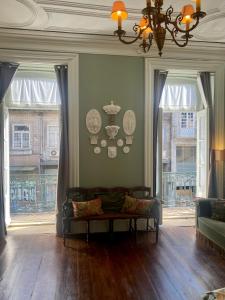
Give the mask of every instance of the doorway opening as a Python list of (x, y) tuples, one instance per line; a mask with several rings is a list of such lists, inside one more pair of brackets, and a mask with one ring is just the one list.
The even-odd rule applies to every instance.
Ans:
[(60, 98), (55, 74), (53, 65), (29, 64), (25, 65), (21, 64), (12, 82), (6, 97), (5, 106), (5, 123), (6, 137), (5, 141), (6, 165), (5, 173), (8, 187), (8, 194), (6, 198), (6, 207), (7, 225), (21, 227), (32, 225), (54, 225), (54, 233), (55, 231), (56, 198), (58, 170), (59, 148), (59, 126)]
[[(197, 79), (198, 75), (197, 72), (186, 71), (179, 72), (175, 70), (171, 70), (168, 75), (162, 96), (160, 107), (161, 115), (159, 127), (161, 140), (159, 138), (159, 150), (161, 153), (161, 176), (163, 208), (163, 224), (170, 224), (184, 226), (195, 226), (195, 204), (194, 200), (196, 196), (202, 196), (201, 186), (203, 183), (201, 178), (207, 178), (207, 174), (206, 164), (207, 156), (205, 147), (207, 142), (207, 120), (204, 118), (204, 127), (200, 117), (203, 111), (207, 116), (207, 109), (204, 104), (199, 88)], [(204, 145), (201, 143), (203, 134), (205, 136)]]

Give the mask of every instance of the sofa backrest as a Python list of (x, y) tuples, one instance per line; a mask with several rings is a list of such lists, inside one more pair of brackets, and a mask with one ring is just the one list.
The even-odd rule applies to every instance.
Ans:
[(126, 194), (139, 198), (143, 198), (150, 199), (151, 197), (151, 187), (138, 186), (136, 187), (129, 187), (131, 188), (125, 187), (112, 187), (108, 188), (104, 187), (95, 187), (91, 188), (75, 187), (69, 188), (67, 191), (67, 197), (66, 202), (71, 202), (72, 200), (77, 201), (87, 201), (92, 199), (100, 195), (106, 195), (114, 193), (121, 193)]

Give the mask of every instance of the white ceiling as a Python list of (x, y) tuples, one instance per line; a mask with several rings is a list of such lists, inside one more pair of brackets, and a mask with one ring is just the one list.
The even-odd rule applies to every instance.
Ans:
[[(90, 0), (6, 0), (0, 0), (1, 9), (0, 12), (0, 27), (9, 28), (38, 30), (62, 32), (101, 34), (107, 34), (111, 35), (116, 28), (116, 24), (110, 19), (110, 13), (113, 0), (100, 0), (96, 1)], [(202, 0), (202, 10), (207, 11), (207, 16), (201, 22), (197, 29), (193, 33), (196, 40), (225, 43), (225, 0)], [(146, 0), (125, 0), (126, 6), (129, 14), (128, 21), (124, 22), (124, 28), (130, 35), (134, 23), (140, 19), (142, 9), (145, 5)], [(182, 6), (193, 0), (164, 0), (164, 7), (165, 9), (172, 5), (175, 11), (179, 12)]]

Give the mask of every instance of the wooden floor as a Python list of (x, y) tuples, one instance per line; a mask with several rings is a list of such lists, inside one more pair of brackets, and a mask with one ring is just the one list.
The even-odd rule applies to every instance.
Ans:
[(139, 233), (137, 242), (129, 235), (117, 235), (111, 240), (107, 237), (96, 237), (87, 244), (84, 240), (68, 241), (69, 248), (64, 248), (61, 238), (57, 238), (52, 234), (9, 234), (6, 245), (0, 247), (0, 300), (25, 300), (29, 299), (36, 300), (64, 300), (69, 299), (92, 300), (144, 300), (165, 299), (177, 300), (188, 299), (192, 300), (199, 299), (206, 291), (223, 287), (225, 286), (225, 261), (211, 250), (205, 250), (203, 245), (197, 244), (195, 240), (195, 230), (191, 227), (163, 227), (160, 231), (159, 243), (155, 246), (153, 233)]

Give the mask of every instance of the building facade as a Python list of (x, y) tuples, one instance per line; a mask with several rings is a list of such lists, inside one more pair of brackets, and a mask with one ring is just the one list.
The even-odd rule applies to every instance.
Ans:
[(57, 184), (57, 178), (59, 151), (59, 129), (58, 110), (51, 110), (31, 109), (27, 110), (21, 109), (9, 109), (9, 139), (10, 191), (10, 204), (12, 213), (21, 212), (35, 212), (50, 211), (55, 209), (55, 204)]

